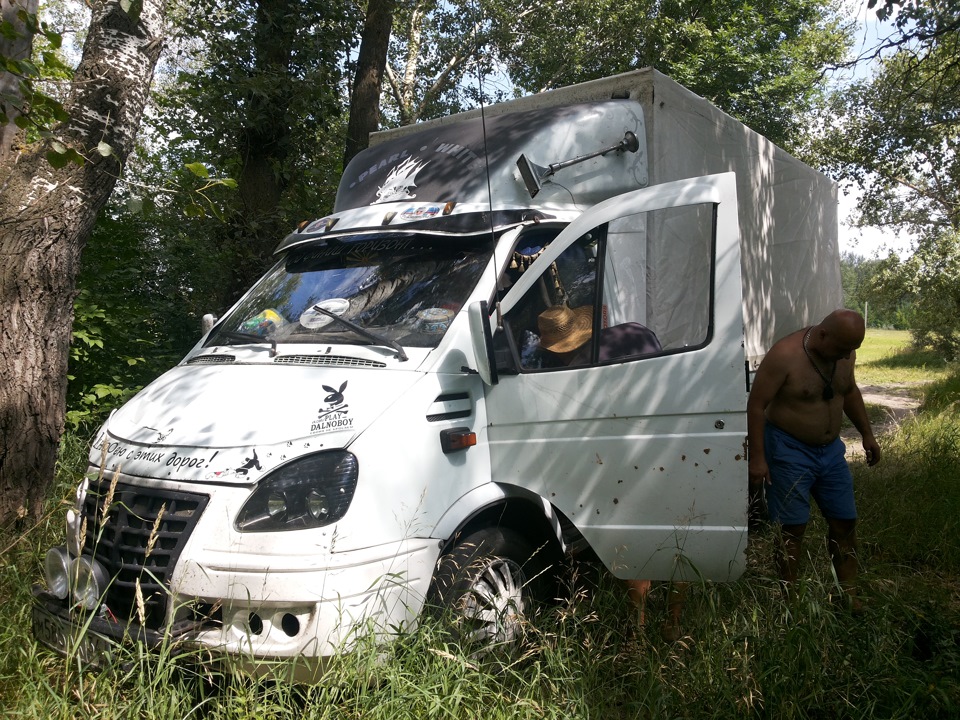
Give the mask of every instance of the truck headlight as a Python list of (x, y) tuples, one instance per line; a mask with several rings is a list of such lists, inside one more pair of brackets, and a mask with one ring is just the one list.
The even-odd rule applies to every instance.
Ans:
[(47, 551), (44, 563), (44, 573), (48, 591), (55, 597), (62, 600), (67, 597), (70, 587), (70, 557), (65, 546), (59, 546)]
[(243, 506), (236, 520), (236, 529), (241, 532), (267, 532), (321, 527), (336, 522), (346, 514), (355, 491), (358, 474), (357, 458), (347, 451), (339, 450), (319, 453), (297, 459), (266, 475)]
[(87, 556), (81, 556), (73, 560), (71, 567), (71, 572), (76, 582), (74, 590), (74, 601), (86, 610), (94, 610), (98, 607), (103, 596), (106, 591), (109, 580), (108, 573), (101, 563), (94, 559)]

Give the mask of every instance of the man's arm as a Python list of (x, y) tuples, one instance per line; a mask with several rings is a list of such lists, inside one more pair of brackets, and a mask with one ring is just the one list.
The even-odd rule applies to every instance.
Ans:
[(862, 437), (862, 444), (868, 465), (872, 466), (880, 462), (881, 450), (874, 437), (861, 393), (854, 379), (851, 385), (852, 389), (844, 397), (843, 411), (853, 424)]
[(747, 416), (749, 471), (749, 481), (751, 489), (758, 490), (765, 480), (769, 482), (769, 470), (765, 456), (764, 438), (766, 418), (764, 412), (786, 380), (786, 366), (775, 347), (765, 357), (756, 373), (747, 404)]

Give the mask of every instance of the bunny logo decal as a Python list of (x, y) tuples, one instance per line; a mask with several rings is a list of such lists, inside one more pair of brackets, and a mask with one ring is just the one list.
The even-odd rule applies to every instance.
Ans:
[(326, 385), (322, 385), (323, 389), (330, 393), (327, 397), (324, 398), (324, 402), (328, 403), (332, 406), (338, 406), (344, 403), (344, 397), (343, 392), (347, 386), (347, 382), (344, 382), (338, 390)]
[(348, 384), (345, 380), (338, 388), (327, 385), (321, 386), (327, 394), (322, 401), (326, 404), (318, 410), (318, 415), (311, 425), (311, 434), (319, 434), (328, 432), (353, 429), (353, 419), (348, 412), (349, 406), (346, 402), (344, 392)]

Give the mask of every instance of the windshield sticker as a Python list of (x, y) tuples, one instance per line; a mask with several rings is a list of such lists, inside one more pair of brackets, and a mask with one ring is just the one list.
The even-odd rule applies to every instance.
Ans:
[(328, 216), (312, 222), (305, 228), (301, 231), (301, 234), (314, 233), (325, 229), (326, 224), (330, 221), (331, 217)]
[(400, 159), (405, 158), (409, 156), (409, 150), (404, 150), (399, 153), (394, 153), (388, 158), (381, 160), (379, 164), (375, 164), (361, 172), (355, 181), (351, 182), (349, 187), (352, 189), (359, 183), (364, 182), (369, 175), (383, 169), (389, 164), (393, 163)]
[(383, 185), (377, 189), (377, 200), (370, 204), (374, 204), (414, 199), (416, 195), (412, 192), (416, 187), (415, 182), (417, 174), (429, 163), (411, 157), (398, 165), (389, 173)]
[(391, 237), (358, 242), (347, 245), (340, 243), (300, 250), (291, 254), (291, 259), (288, 263), (288, 269), (297, 268), (290, 271), (297, 271), (301, 268), (308, 267), (311, 262), (334, 257), (349, 256), (356, 256), (359, 252), (365, 255), (377, 252), (387, 252), (410, 249), (414, 247), (413, 239), (408, 237)]
[(353, 418), (349, 416), (348, 409), (349, 407), (345, 400), (344, 393), (348, 383), (346, 381), (337, 389), (327, 385), (322, 385), (323, 389), (329, 393), (324, 399), (326, 406), (320, 408), (316, 419), (312, 422), (310, 432), (314, 434), (318, 434), (353, 429)]
[(419, 220), (431, 218), (435, 216), (440, 212), (441, 208), (438, 206), (432, 205), (434, 206), (411, 206), (401, 213), (401, 220)]

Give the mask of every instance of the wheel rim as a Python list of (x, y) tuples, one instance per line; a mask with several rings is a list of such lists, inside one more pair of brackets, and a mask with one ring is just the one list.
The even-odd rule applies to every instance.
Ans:
[(477, 573), (468, 591), (461, 599), (461, 612), (467, 627), (467, 639), (488, 645), (514, 642), (518, 639), (526, 606), (523, 589), (525, 581), (523, 571), (516, 562), (507, 558), (490, 558), (481, 571)]

